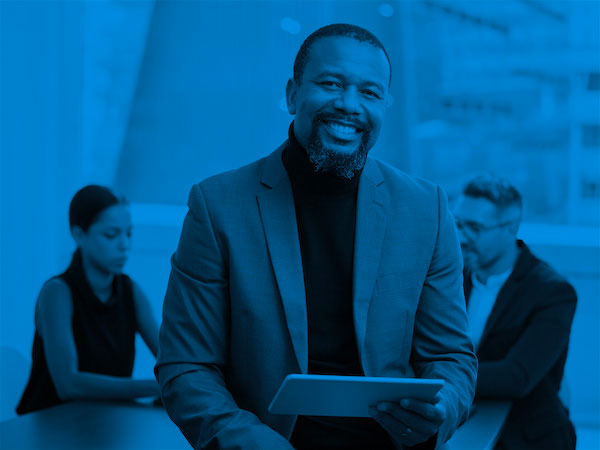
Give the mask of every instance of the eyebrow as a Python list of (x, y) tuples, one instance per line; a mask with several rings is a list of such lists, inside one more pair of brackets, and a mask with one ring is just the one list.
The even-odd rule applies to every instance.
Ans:
[(109, 225), (104, 228), (102, 228), (102, 231), (119, 231), (123, 229), (128, 230), (132, 229), (134, 225), (130, 225), (124, 228), (123, 228), (116, 226)]
[[(343, 80), (347, 80), (345, 76), (337, 72), (331, 71), (325, 71), (316, 75), (315, 79), (319, 79), (318, 78), (330, 76), (338, 78)], [(361, 82), (361, 85), (372, 86), (376, 87), (381, 90), (382, 93), (384, 93), (385, 89), (382, 84), (379, 83), (374, 81), (369, 80), (365, 80)]]

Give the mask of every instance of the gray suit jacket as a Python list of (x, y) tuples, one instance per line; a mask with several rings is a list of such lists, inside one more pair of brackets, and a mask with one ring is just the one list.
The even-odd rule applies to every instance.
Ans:
[[(155, 371), (161, 387), (164, 404), (170, 416), (195, 448), (250, 449), (291, 448), (288, 440), (297, 417), (270, 414), (266, 409), (286, 374), (308, 372), (308, 338), (306, 304), (300, 249), (291, 185), (281, 159), (285, 143), (272, 154), (245, 167), (209, 178), (192, 188), (178, 248), (172, 258), (172, 270), (164, 303), (159, 355)], [(449, 416), (438, 433), (438, 444), (443, 443), (466, 417), (474, 394), (477, 363), (468, 333), (462, 284), (462, 260), (452, 218), (448, 211), (446, 195), (437, 186), (415, 179), (375, 159), (369, 158), (359, 181), (353, 275), (353, 311), (357, 345), (365, 375), (376, 376), (445, 378), (446, 384), (442, 392)]]

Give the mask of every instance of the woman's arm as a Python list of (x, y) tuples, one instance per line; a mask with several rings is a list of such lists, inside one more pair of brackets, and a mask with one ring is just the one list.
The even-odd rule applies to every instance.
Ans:
[(159, 391), (156, 381), (151, 379), (139, 380), (78, 371), (78, 357), (73, 335), (71, 323), (73, 312), (71, 293), (68, 287), (62, 280), (55, 278), (46, 283), (40, 294), (36, 311), (36, 326), (42, 338), (45, 355), (50, 375), (54, 383), (58, 396), (62, 400), (89, 399), (128, 399), (158, 395)]
[(157, 357), (158, 347), (159, 326), (154, 318), (150, 302), (137, 283), (132, 281), (133, 287), (133, 295), (135, 307), (136, 318), (138, 326), (138, 330), (142, 338), (154, 356)]

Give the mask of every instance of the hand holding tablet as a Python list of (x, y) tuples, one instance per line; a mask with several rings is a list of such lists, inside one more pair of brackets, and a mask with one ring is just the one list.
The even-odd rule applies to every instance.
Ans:
[(270, 413), (277, 414), (349, 417), (370, 417), (369, 406), (382, 402), (393, 402), (408, 398), (431, 401), (444, 384), (443, 380), (435, 379), (401, 378), (352, 376), (291, 374), (286, 377), (274, 397), (268, 409)]

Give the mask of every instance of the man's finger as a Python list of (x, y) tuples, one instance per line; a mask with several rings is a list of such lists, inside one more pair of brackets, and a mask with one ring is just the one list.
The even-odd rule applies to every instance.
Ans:
[(412, 446), (422, 442), (429, 438), (430, 434), (419, 431), (411, 428), (404, 423), (400, 422), (389, 414), (377, 411), (375, 408), (372, 414), (373, 417), (395, 441), (399, 441), (404, 445)]
[(421, 416), (427, 420), (437, 423), (441, 423), (445, 418), (445, 410), (441, 407), (435, 404), (433, 404), (414, 399), (404, 399), (400, 401), (401, 408), (408, 410)]
[(383, 415), (387, 415), (396, 421), (420, 433), (429, 434), (433, 432), (437, 429), (437, 425), (432, 422), (432, 421), (425, 419), (419, 415), (412, 412), (412, 411), (401, 408), (397, 403), (382, 402), (377, 405), (377, 411)]

